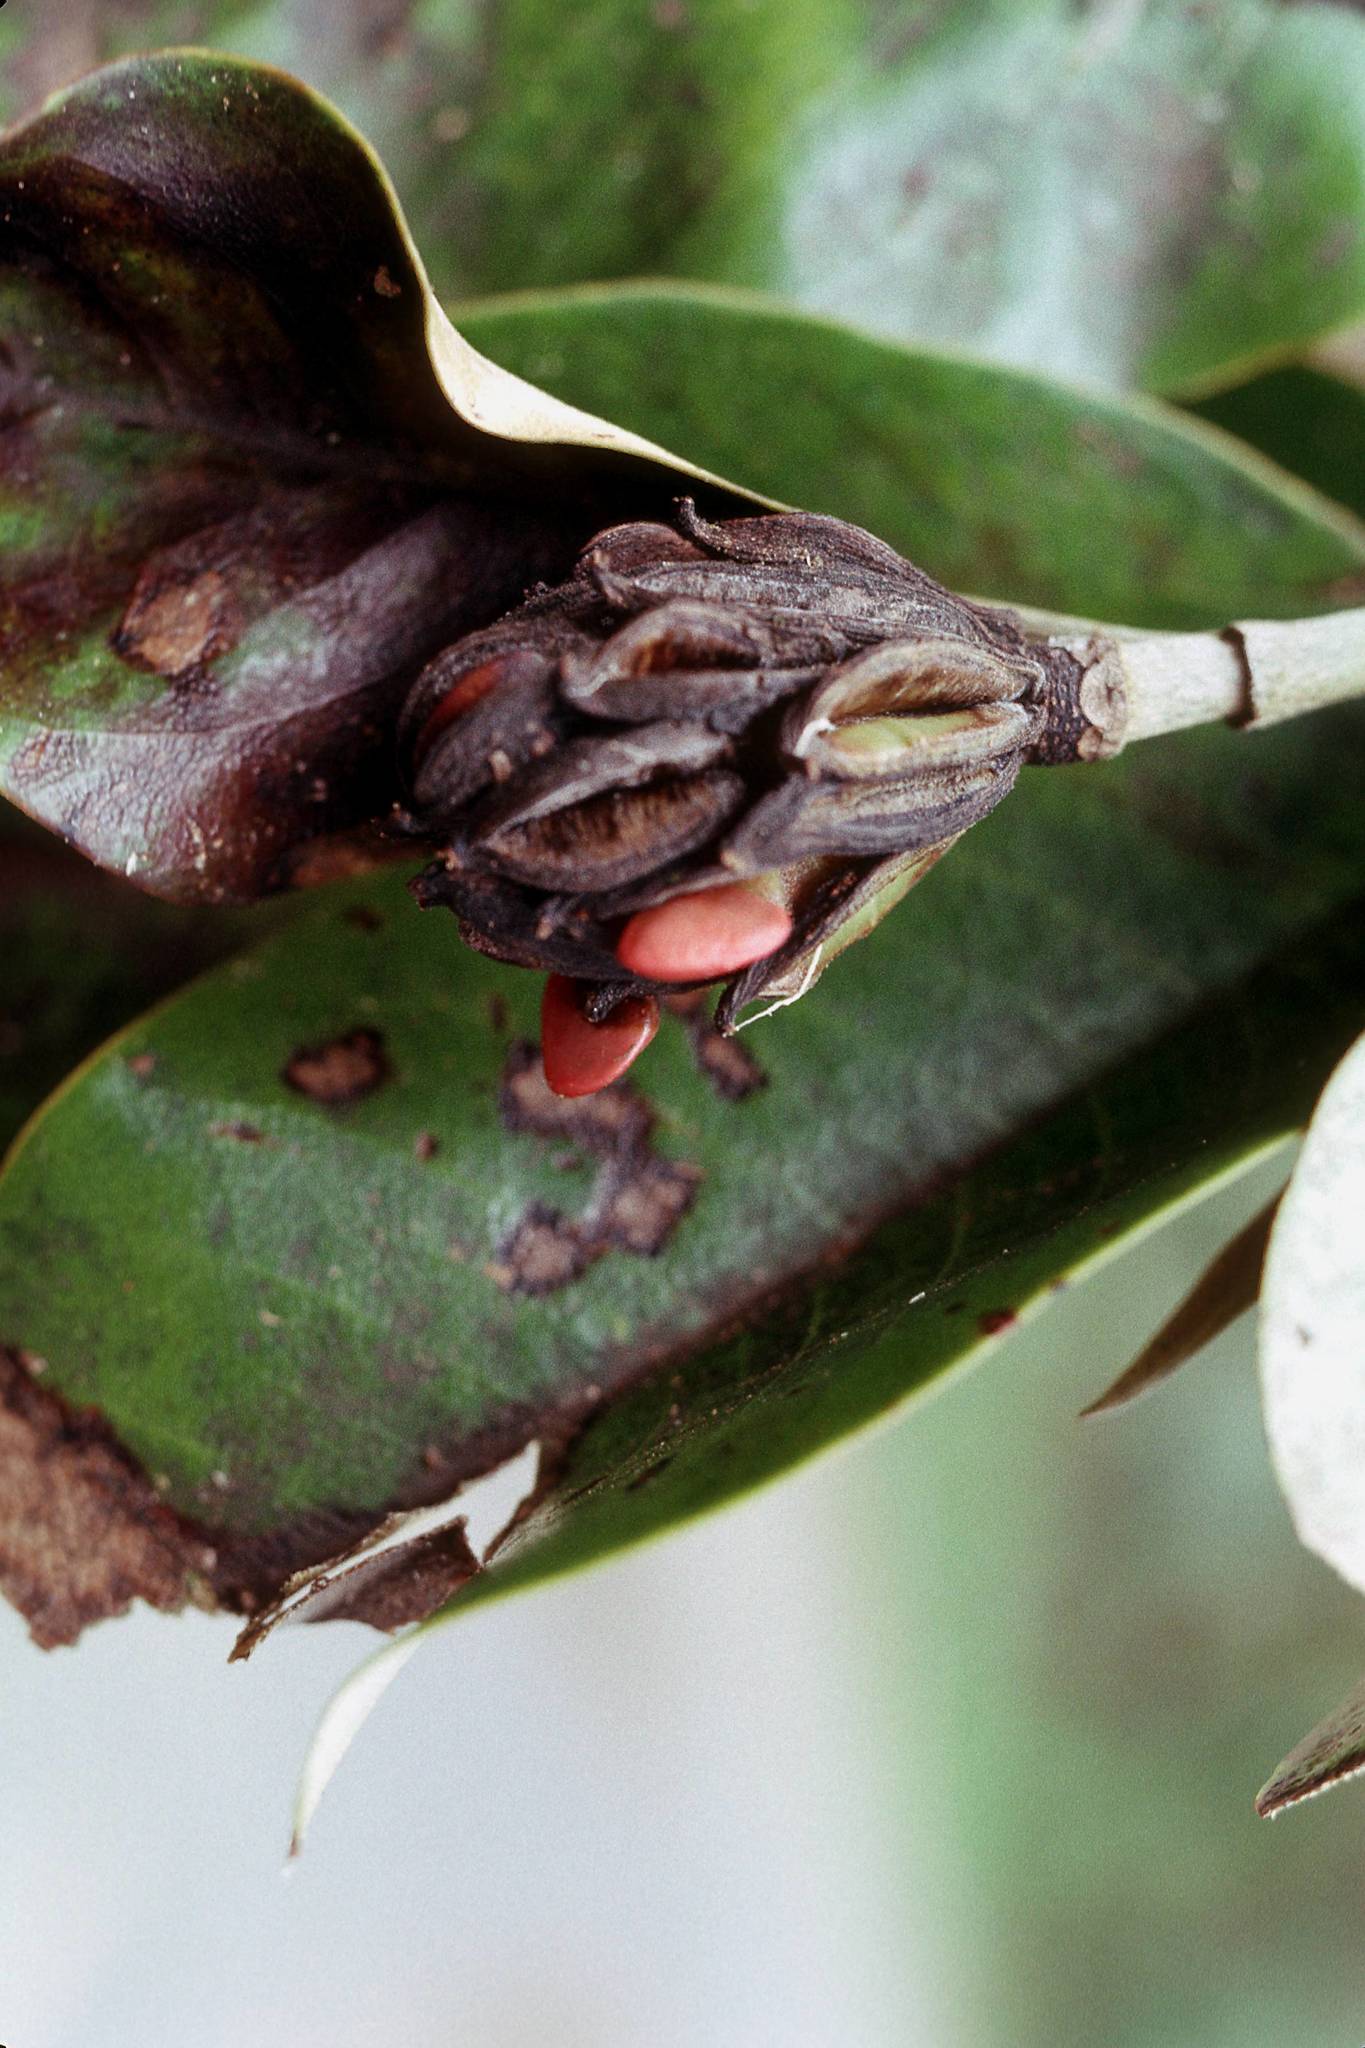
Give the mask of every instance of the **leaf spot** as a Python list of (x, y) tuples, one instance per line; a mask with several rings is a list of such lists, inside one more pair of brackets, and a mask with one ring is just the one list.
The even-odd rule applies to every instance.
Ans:
[(697, 1068), (721, 1100), (740, 1102), (768, 1085), (768, 1076), (761, 1064), (737, 1037), (726, 1037), (716, 1030), (711, 1016), (711, 999), (704, 989), (665, 998), (666, 1007), (682, 1021)]
[(519, 1040), (508, 1050), (498, 1107), (505, 1128), (560, 1142), (568, 1139), (580, 1152), (600, 1162), (586, 1208), (575, 1218), (544, 1202), (533, 1201), (500, 1244), (485, 1270), (504, 1292), (536, 1296), (557, 1292), (579, 1278), (611, 1249), (644, 1258), (659, 1255), (692, 1205), (702, 1174), (696, 1165), (659, 1156), (652, 1150), (653, 1113), (643, 1098), (624, 1080), (592, 1096), (565, 1099), (550, 1092), (536, 1047)]
[(240, 611), (228, 582), (218, 570), (207, 567), (189, 576), (166, 576), (164, 564), (156, 563), (143, 570), (113, 638), (114, 647), (124, 660), (173, 681), (183, 680), (234, 646), (243, 626)]
[(380, 1031), (364, 1027), (325, 1043), (300, 1048), (292, 1054), (281, 1075), (288, 1087), (329, 1109), (349, 1106), (371, 1095), (389, 1078), (391, 1071)]

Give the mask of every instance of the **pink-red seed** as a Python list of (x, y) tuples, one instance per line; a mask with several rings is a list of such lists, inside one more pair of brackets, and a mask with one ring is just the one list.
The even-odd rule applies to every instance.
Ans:
[(466, 672), (439, 701), (425, 722), (418, 739), (416, 751), (419, 758), (443, 730), (457, 718), (470, 709), (502, 681), (508, 665), (506, 657), (495, 657)]
[(659, 1024), (658, 1003), (649, 995), (630, 997), (619, 1003), (604, 1022), (595, 1025), (583, 1014), (579, 984), (569, 977), (556, 974), (547, 979), (542, 1002), (542, 1056), (547, 1083), (553, 1093), (569, 1099), (597, 1093), (623, 1075), (653, 1039)]
[(775, 951), (790, 935), (793, 923), (786, 908), (742, 882), (680, 896), (631, 916), (621, 934), (615, 951), (624, 968), (642, 978), (662, 982), (706, 981), (730, 975)]

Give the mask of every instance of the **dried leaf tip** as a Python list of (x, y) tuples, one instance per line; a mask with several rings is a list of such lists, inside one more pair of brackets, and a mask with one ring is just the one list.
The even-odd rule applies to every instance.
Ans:
[(1291, 1806), (1299, 1804), (1365, 1772), (1365, 1680), (1361, 1681), (1338, 1707), (1326, 1717), (1286, 1756), (1255, 1799), (1255, 1811), (1263, 1818), (1273, 1818)]

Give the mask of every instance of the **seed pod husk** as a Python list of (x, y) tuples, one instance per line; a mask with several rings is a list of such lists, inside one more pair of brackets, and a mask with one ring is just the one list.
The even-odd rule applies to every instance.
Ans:
[(674, 528), (645, 521), (608, 529), (584, 548), (572, 578), (436, 658), (418, 682), (406, 716), (412, 828), (445, 844), (417, 886), (422, 903), (446, 903), (480, 949), (598, 985), (603, 1000), (660, 985), (625, 975), (612, 949), (627, 918), (679, 895), (750, 877), (790, 912), (791, 935), (774, 953), (730, 978), (717, 1018), (729, 1030), (747, 1003), (792, 1000), (826, 963), (1003, 798), (1060, 715), (1075, 720), (1076, 657), (1029, 640), (1011, 614), (954, 596), (870, 534), (832, 518), (789, 513), (709, 523), (684, 500)]

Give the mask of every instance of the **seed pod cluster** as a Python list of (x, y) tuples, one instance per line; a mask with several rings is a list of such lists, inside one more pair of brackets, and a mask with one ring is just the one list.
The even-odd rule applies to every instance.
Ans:
[(1027, 641), (1013, 616), (954, 596), (867, 532), (831, 518), (795, 513), (708, 523), (684, 500), (675, 527), (641, 521), (602, 532), (585, 549), (570, 580), (439, 654), (417, 680), (403, 715), (411, 829), (442, 849), (414, 886), (421, 902), (451, 907), (469, 943), (498, 957), (596, 985), (602, 1015), (623, 995), (656, 985), (622, 968), (615, 947), (627, 919), (677, 896), (755, 877), (791, 914), (786, 941), (728, 982), (717, 1017), (725, 1030), (753, 1000), (787, 1001), (1008, 792), (1029, 754), (1055, 756), (1080, 671), (1072, 655)]

